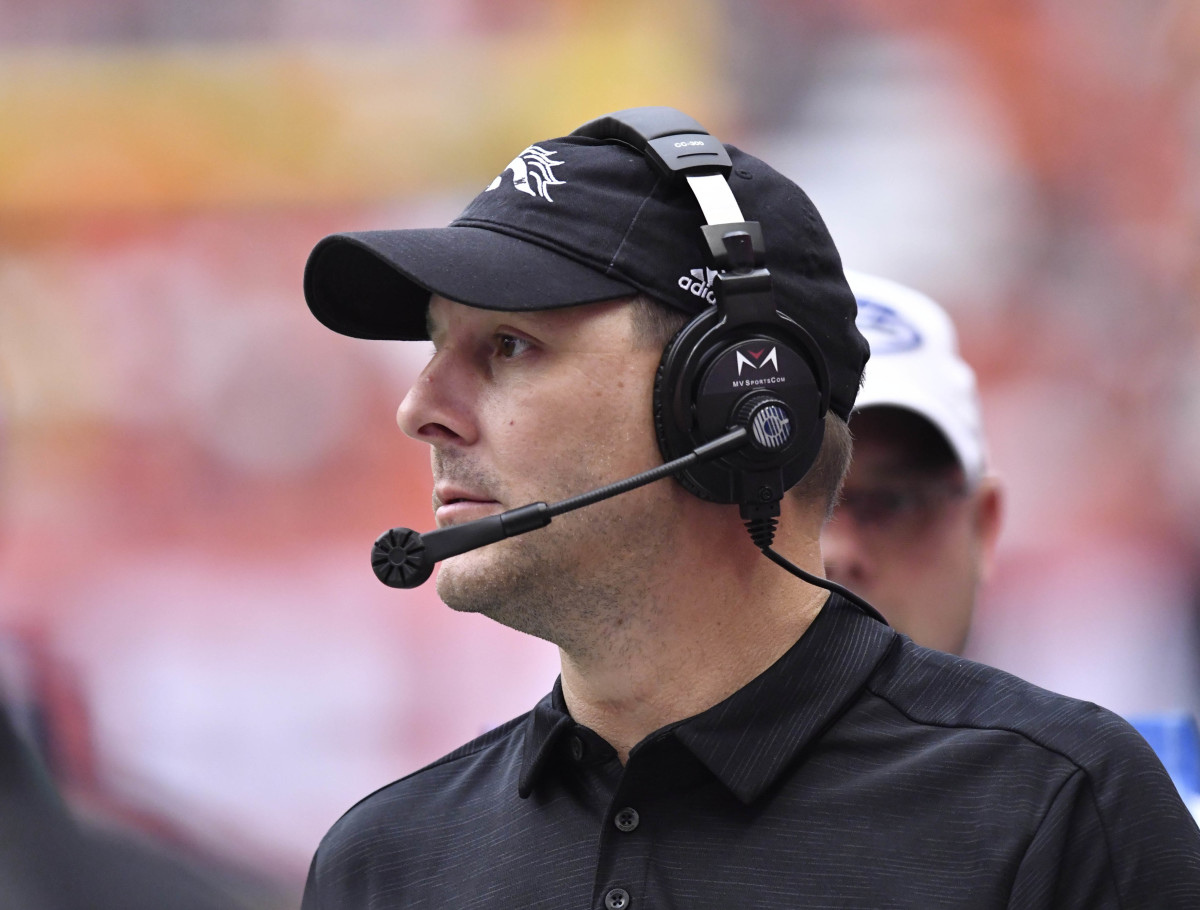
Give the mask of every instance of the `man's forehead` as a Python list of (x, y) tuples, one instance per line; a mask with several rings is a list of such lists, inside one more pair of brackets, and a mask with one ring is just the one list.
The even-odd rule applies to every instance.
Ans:
[(435, 338), (435, 333), (442, 332), (457, 321), (466, 324), (488, 325), (506, 323), (518, 326), (542, 327), (549, 330), (564, 329), (583, 324), (596, 317), (609, 315), (628, 308), (632, 298), (626, 297), (591, 303), (578, 304), (551, 309), (529, 310), (503, 310), (467, 305), (433, 294), (426, 310), (425, 323), (430, 338)]
[(439, 329), (445, 325), (448, 317), (448, 312), (451, 306), (461, 306), (436, 294), (433, 294), (426, 308), (425, 317), (426, 330), (430, 338), (434, 339)]
[(513, 315), (502, 311), (465, 305), (435, 294), (430, 297), (425, 316), (426, 329), (430, 338), (436, 341), (439, 335), (444, 333), (454, 325), (469, 321), (480, 322), (493, 321)]

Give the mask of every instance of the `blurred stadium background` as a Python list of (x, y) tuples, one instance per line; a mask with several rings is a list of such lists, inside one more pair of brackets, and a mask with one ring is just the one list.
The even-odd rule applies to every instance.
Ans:
[(79, 811), (136, 828), (216, 868), (259, 880), (263, 905), (295, 906), (318, 837), (354, 800), (532, 705), (554, 680), (557, 656), (549, 646), (440, 607), (430, 588), (403, 594), (380, 587), (366, 565), (370, 540), (392, 524), (429, 525), (427, 454), (395, 429), (393, 411), (427, 353), (424, 346), (355, 341), (329, 333), (309, 316), (300, 291), (303, 262), (316, 239), (335, 230), (445, 223), (530, 139), (559, 135), (609, 109), (672, 104), (796, 178), (824, 213), (848, 265), (910, 282), (947, 304), (980, 376), (993, 458), (1011, 493), (999, 567), (981, 610), (969, 655), (1125, 713), (1200, 707), (1196, 640), (1200, 552), (1200, 9), (1192, 0), (509, 0), (207, 0), (0, 0), (0, 685)]

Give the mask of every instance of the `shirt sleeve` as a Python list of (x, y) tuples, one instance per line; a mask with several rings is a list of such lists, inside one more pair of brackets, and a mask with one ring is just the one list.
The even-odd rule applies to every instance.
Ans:
[(302, 899), (301, 910), (320, 910), (321, 904), (317, 882), (318, 859), (320, 854), (319, 849), (314, 855), (310, 867)]
[(1014, 910), (1085, 910), (1130, 910), (1183, 910), (1200, 907), (1200, 831), (1166, 773), (1145, 742), (1127, 748), (1125, 757), (1102, 775), (1081, 767), (1067, 779), (1052, 801), (1019, 866), (1008, 904)]

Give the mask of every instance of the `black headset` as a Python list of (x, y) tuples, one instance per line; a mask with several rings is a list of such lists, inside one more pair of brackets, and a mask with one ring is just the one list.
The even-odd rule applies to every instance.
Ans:
[(799, 482), (815, 462), (822, 443), (831, 390), (825, 360), (810, 334), (776, 306), (760, 223), (744, 219), (728, 181), (733, 164), (725, 147), (692, 118), (671, 107), (642, 107), (612, 113), (584, 124), (573, 135), (623, 143), (643, 154), (668, 179), (686, 181), (695, 194), (706, 223), (701, 228), (709, 266), (718, 274), (714, 283), (715, 303), (685, 325), (665, 348), (658, 370), (654, 393), (654, 418), (659, 446), (665, 462), (680, 457), (740, 424), (750, 429), (751, 443), (732, 453), (695, 465), (677, 475), (687, 490), (708, 501), (739, 504), (746, 521), (776, 516), (784, 492)]

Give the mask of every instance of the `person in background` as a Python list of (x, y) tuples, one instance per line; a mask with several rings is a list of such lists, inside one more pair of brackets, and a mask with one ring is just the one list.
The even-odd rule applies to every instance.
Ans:
[(924, 646), (960, 654), (968, 636), (979, 587), (991, 569), (1003, 511), (1003, 488), (989, 468), (974, 374), (959, 354), (955, 329), (947, 313), (928, 296), (890, 280), (847, 270), (846, 275), (858, 303), (857, 325), (870, 344), (871, 356), (849, 425), (854, 439), (853, 458), (837, 509), (822, 533), (822, 548), (827, 576), (863, 596), (881, 611), (892, 626)]
[(131, 833), (80, 821), (65, 803), (40, 758), (18, 731), (4, 705), (0, 702), (0, 906), (7, 910), (251, 910), (267, 908), (238, 893), (233, 885), (177, 856), (165, 847), (154, 846)]
[[(283, 905), (273, 883), (259, 882), (240, 870), (228, 874), (216, 864), (201, 863), (166, 844), (159, 844), (118, 821), (84, 819), (64, 798), (43, 751), (50, 747), (48, 705), (31, 701), (37, 694), (33, 685), (19, 695), (0, 683), (0, 908), (4, 910), (272, 910)], [(27, 676), (28, 664), (45, 656), (32, 654), (11, 631), (0, 627), (0, 682), (7, 683)], [(4, 457), (5, 427), (0, 409), (0, 460)]]
[[(1003, 513), (1003, 488), (989, 466), (974, 372), (959, 354), (954, 326), (945, 310), (926, 295), (886, 278), (845, 270), (858, 304), (856, 323), (872, 349), (850, 424), (854, 439), (854, 455), (836, 512), (823, 531), (822, 545), (827, 575), (870, 600), (897, 630), (928, 647), (960, 654), (968, 637), (980, 585), (990, 573)], [(1194, 816), (1200, 817), (1200, 729), (1193, 715), (1179, 709), (1127, 717), (1155, 750)]]

